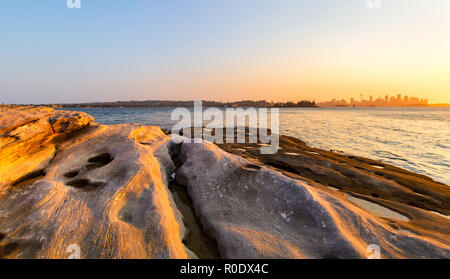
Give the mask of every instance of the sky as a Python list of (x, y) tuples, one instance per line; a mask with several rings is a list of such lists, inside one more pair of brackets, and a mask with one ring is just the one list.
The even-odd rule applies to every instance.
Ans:
[(431, 103), (450, 103), (450, 0), (380, 0), (381, 8), (370, 8), (366, 0), (81, 0), (81, 9), (68, 9), (65, 0), (0, 0), (0, 103), (32, 104), (129, 100), (189, 100), (198, 99), (224, 101), (247, 100), (283, 101), (345, 99), (364, 97), (400, 94), (428, 98)]

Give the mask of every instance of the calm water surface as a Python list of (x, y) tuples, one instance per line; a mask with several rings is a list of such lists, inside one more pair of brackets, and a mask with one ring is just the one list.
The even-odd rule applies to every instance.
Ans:
[[(299, 138), (309, 145), (317, 148), (338, 150), (350, 154), (357, 155), (379, 160), (419, 173), (429, 176), (450, 186), (450, 108), (362, 108), (358, 109), (342, 108), (290, 108), (288, 109), (280, 109), (280, 129), (281, 133)], [(166, 108), (85, 108), (74, 110), (84, 111), (95, 117), (97, 122), (104, 124), (135, 123), (158, 125), (169, 130), (176, 121), (170, 120), (172, 109)]]

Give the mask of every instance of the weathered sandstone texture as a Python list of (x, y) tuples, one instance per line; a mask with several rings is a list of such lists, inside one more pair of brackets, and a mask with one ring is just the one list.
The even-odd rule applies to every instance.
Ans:
[(169, 177), (174, 168), (168, 149), (170, 139), (157, 127), (134, 125), (103, 126), (93, 123), (94, 119), (85, 113), (58, 111), (46, 108), (19, 108), (0, 112), (1, 149), (0, 156), (0, 258), (68, 258), (73, 250), (69, 249), (73, 243), (81, 247), (81, 258), (186, 258), (193, 256), (182, 243), (185, 229), (178, 211), (167, 188)]
[(428, 178), (379, 162), (311, 148), (299, 140), (281, 136), (280, 143), (282, 148), (276, 155), (260, 155), (258, 144), (228, 144), (217, 146), (207, 142), (176, 144), (158, 127), (129, 124), (105, 126), (95, 123), (92, 117), (82, 112), (58, 111), (43, 107), (0, 107), (0, 258), (69, 258), (79, 246), (81, 258), (190, 258), (203, 257), (242, 258), (366, 258), (368, 245), (380, 245), (382, 258), (450, 258), (450, 248), (450, 199), (449, 187)]
[(382, 257), (391, 258), (449, 258), (448, 234), (443, 238), (419, 235), (390, 225), (386, 220), (377, 217), (348, 201), (342, 193), (322, 187), (306, 180), (293, 179), (265, 166), (225, 152), (213, 144), (184, 143), (177, 159), (180, 166), (177, 172), (177, 183), (187, 186), (195, 209), (206, 232), (217, 241), (220, 254), (227, 258), (367, 258), (367, 246), (373, 244), (380, 245)]

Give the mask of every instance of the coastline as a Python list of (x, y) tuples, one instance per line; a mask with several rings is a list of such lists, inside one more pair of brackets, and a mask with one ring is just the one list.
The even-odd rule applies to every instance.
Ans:
[[(379, 235), (385, 258), (449, 257), (450, 244), (450, 202), (449, 187), (430, 178), (374, 160), (312, 148), (296, 138), (280, 135), (280, 151), (273, 155), (261, 155), (258, 151), (261, 144), (173, 144), (170, 139), (159, 127), (134, 124), (98, 125), (92, 117), (84, 113), (51, 109), (46, 107), (26, 107), (2, 106), (0, 112), (1, 153), (0, 210), (1, 257), (16, 258), (64, 257), (67, 241), (81, 244), (91, 258), (195, 258), (201, 255), (217, 255), (223, 258), (359, 258), (365, 255), (360, 245)], [(26, 233), (21, 226), (41, 228), (44, 235)], [(101, 246), (112, 237), (116, 238), (113, 248)], [(361, 232), (350, 237), (344, 226)], [(196, 231), (206, 237), (189, 237), (189, 231)], [(306, 204), (300, 207), (293, 204), (291, 197)], [(139, 234), (154, 232), (149, 239), (142, 239)], [(325, 243), (312, 240), (318, 235), (324, 236)], [(45, 212), (61, 212), (64, 217), (52, 216)], [(25, 240), (30, 238), (41, 245), (32, 246)], [(190, 222), (182, 223), (191, 209)], [(58, 238), (61, 231), (66, 232), (64, 241)], [(157, 243), (155, 248), (148, 249), (148, 243)], [(215, 250), (204, 254), (198, 249)], [(301, 228), (300, 224), (308, 224), (308, 229)], [(193, 229), (192, 221), (198, 225), (198, 229)], [(382, 208), (376, 212), (374, 204)], [(206, 247), (201, 243), (210, 240)], [(180, 209), (184, 203), (188, 209)], [(104, 231), (108, 226), (112, 231)], [(94, 243), (92, 248), (85, 248)]]
[[(402, 168), (431, 177), (436, 180), (449, 185), (450, 179), (445, 167), (449, 165), (445, 140), (446, 122), (449, 115), (447, 109), (431, 108), (337, 108), (280, 108), (279, 112), (280, 118), (279, 124), (281, 134), (298, 138), (306, 142), (309, 146), (327, 150), (333, 150), (351, 155), (360, 156), (392, 164), (398, 167)], [(172, 119), (173, 108), (93, 108), (68, 109), (67, 110), (82, 111), (92, 115), (100, 124), (138, 123), (159, 126), (165, 129), (170, 129), (178, 122)], [(222, 110), (223, 115), (227, 112)]]

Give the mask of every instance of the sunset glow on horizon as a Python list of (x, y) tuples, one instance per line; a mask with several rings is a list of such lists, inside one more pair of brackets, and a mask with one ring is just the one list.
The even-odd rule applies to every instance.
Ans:
[(382, 8), (368, 8), (366, 0), (337, 1), (333, 0), (305, 1), (296, 0), (162, 1), (104, 1), (82, 0), (82, 9), (67, 9), (65, 0), (37, 1), (14, 0), (0, 2), (0, 32), (2, 39), (0, 46), (0, 103), (54, 103), (157, 99), (186, 100), (198, 99), (224, 101), (250, 99), (254, 100), (283, 101), (346, 99), (373, 96), (375, 98), (399, 94), (429, 99), (429, 103), (450, 103), (450, 1), (446, 0), (381, 0)]

